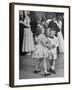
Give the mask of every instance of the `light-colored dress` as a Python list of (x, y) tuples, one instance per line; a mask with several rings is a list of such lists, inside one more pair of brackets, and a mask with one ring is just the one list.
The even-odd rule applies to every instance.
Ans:
[(36, 39), (37, 45), (36, 44), (34, 52), (32, 56), (32, 57), (37, 59), (45, 57), (49, 57), (49, 51), (47, 47), (43, 46), (43, 44), (42, 43), (47, 41), (47, 40), (44, 34), (40, 34)]
[(22, 51), (25, 52), (30, 52), (34, 50), (34, 43), (33, 34), (31, 30), (30, 23), (30, 19), (27, 15), (24, 20), (24, 23), (27, 27), (28, 25), (28, 28), (24, 28), (24, 33), (23, 42)]
[[(48, 51), (50, 51), (50, 60), (53, 56), (53, 59), (57, 59), (57, 47), (59, 46), (59, 42), (57, 37), (55, 35), (54, 38), (52, 38), (48, 37), (48, 39), (51, 43), (51, 45), (55, 45), (55, 48), (50, 48), (52, 49)], [(52, 56), (52, 57), (51, 58), (51, 56)]]

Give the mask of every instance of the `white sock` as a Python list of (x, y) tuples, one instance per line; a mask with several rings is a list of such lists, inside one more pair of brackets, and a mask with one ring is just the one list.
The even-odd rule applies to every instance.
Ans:
[(55, 69), (54, 66), (51, 66), (51, 69), (54, 70)]

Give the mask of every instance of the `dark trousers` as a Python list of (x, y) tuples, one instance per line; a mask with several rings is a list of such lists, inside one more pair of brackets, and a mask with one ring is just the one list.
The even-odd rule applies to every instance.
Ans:
[(24, 30), (19, 30), (19, 54), (22, 55), (22, 48), (23, 40)]

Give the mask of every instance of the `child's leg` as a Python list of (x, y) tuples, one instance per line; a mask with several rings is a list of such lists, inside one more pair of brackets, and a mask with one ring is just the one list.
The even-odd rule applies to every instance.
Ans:
[(50, 69), (48, 71), (54, 74), (56, 74), (55, 69), (55, 61), (57, 57), (56, 56), (56, 50), (54, 49), (55, 50), (51, 50), (50, 61), (49, 59), (50, 65)]
[(56, 74), (55, 67), (56, 56), (55, 58), (54, 54), (51, 60), (51, 65), (50, 72), (53, 72), (51, 73)]
[(47, 70), (46, 59), (46, 57), (44, 57), (44, 71), (46, 74)]
[(51, 68), (53, 70), (55, 70), (55, 60), (57, 59), (52, 59)]
[(37, 60), (35, 68), (35, 70), (38, 70), (38, 68), (41, 62), (40, 58), (39, 60)]
[(56, 74), (55, 67), (55, 60), (57, 59), (52, 59), (52, 61), (50, 65), (51, 65), (49, 70), (48, 71), (54, 74)]
[(55, 70), (55, 62), (57, 58), (57, 53), (56, 48), (52, 53), (53, 56), (52, 59), (53, 57), (52, 61), (52, 65), (51, 66), (52, 70)]
[(46, 57), (44, 57), (44, 68), (45, 76), (47, 76), (51, 74), (50, 72), (47, 72), (47, 66)]
[(49, 58), (50, 68), (53, 64), (53, 57), (52, 53), (50, 53)]
[(41, 71), (38, 69), (40, 64), (42, 60), (40, 59), (36, 61), (36, 65), (35, 68), (34, 73), (37, 73)]

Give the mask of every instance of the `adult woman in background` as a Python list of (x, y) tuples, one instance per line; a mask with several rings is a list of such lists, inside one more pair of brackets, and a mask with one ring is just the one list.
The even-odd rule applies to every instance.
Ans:
[(25, 14), (24, 16), (24, 11), (21, 10), (19, 13), (19, 54), (22, 55), (22, 50), (23, 38), (24, 28), (29, 28), (24, 24)]
[(25, 11), (25, 15), (24, 24), (29, 28), (24, 28), (24, 32), (23, 43), (22, 51), (27, 53), (27, 55), (30, 55), (31, 53), (34, 49), (34, 45), (33, 34), (31, 30), (30, 21), (31, 21), (29, 16), (27, 16), (31, 13), (29, 11)]
[[(65, 29), (62, 27), (63, 25), (62, 19), (63, 20), (61, 16), (59, 16), (61, 15), (57, 16), (57, 21), (55, 21), (55, 22), (59, 28), (60, 30), (57, 34), (59, 41), (59, 49), (60, 53), (64, 53), (64, 39), (62, 33), (63, 32), (62, 29), (62, 28)], [(63, 34), (64, 34), (65, 33), (63, 33)]]

